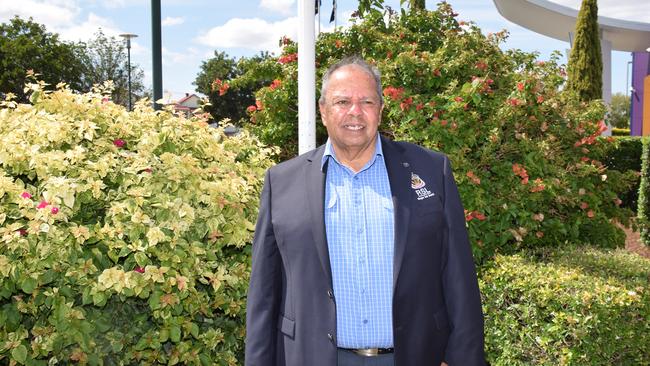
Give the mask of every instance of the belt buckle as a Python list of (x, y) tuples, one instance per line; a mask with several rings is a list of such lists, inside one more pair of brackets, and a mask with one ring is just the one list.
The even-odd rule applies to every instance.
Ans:
[(353, 349), (353, 352), (359, 355), (369, 357), (375, 356), (379, 355), (379, 349), (377, 348), (368, 348), (366, 349)]

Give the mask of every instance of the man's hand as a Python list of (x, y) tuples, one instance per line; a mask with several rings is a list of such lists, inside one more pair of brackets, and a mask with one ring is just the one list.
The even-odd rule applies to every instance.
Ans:
[(447, 366), (449, 365), (445, 362), (443, 362), (442, 361), (441, 366)]

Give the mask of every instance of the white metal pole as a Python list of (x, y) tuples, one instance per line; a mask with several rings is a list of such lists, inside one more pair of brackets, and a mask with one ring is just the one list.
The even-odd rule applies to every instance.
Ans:
[(316, 139), (315, 112), (316, 112), (315, 73), (315, 4), (314, 0), (298, 0), (298, 7), (299, 26), (298, 33), (298, 106), (299, 124), (298, 128), (299, 148), (299, 154), (302, 154), (315, 148)]

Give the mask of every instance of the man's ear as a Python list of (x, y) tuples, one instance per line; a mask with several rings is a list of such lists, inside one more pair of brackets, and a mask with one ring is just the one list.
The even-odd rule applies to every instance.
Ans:
[(326, 126), (326, 117), (327, 113), (324, 111), (325, 109), (324, 105), (319, 102), (318, 104), (320, 116), (321, 116), (321, 121), (324, 126)]

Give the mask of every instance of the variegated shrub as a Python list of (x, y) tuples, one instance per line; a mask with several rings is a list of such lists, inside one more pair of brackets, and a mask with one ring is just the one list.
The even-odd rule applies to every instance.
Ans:
[(142, 102), (131, 113), (106, 99), (110, 86), (95, 89), (92, 93), (76, 95), (62, 85), (52, 93), (44, 92), (42, 82), (29, 84), (32, 104), (15, 104), (9, 95), (0, 107), (0, 364), (149, 364), (211, 364), (234, 365), (241, 361), (249, 250), (263, 173), (271, 164), (270, 151), (245, 132), (235, 137), (225, 137), (221, 129), (212, 128), (199, 116), (186, 119), (168, 111), (156, 112)]

